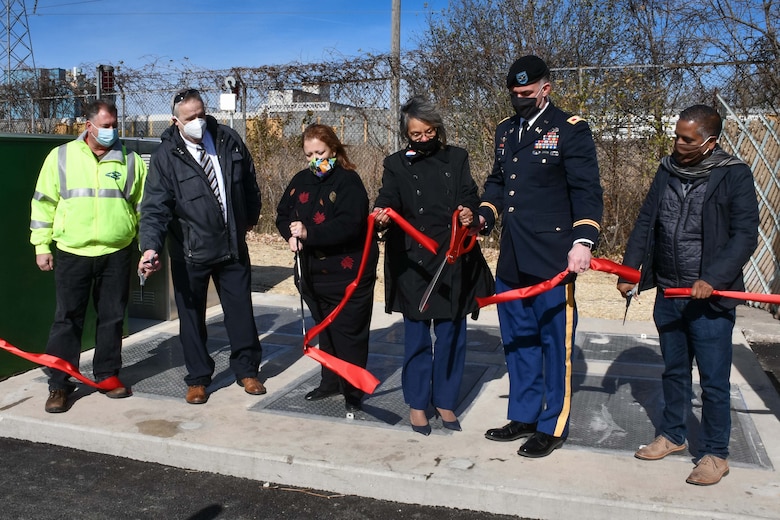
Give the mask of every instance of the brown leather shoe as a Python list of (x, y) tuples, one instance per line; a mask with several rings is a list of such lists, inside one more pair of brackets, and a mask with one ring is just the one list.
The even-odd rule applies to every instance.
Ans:
[(696, 485), (705, 486), (712, 485), (718, 483), (722, 477), (728, 475), (729, 471), (728, 463), (725, 459), (711, 455), (705, 455), (695, 464), (697, 465), (686, 480), (687, 483)]
[(686, 449), (685, 445), (676, 445), (662, 435), (659, 435), (649, 444), (639, 449), (635, 454), (636, 458), (644, 460), (659, 460), (672, 453), (679, 452)]
[(202, 404), (207, 402), (208, 398), (206, 391), (206, 387), (203, 385), (190, 385), (187, 392), (186, 397), (186, 402), (190, 404)]
[(253, 395), (262, 395), (267, 393), (266, 389), (260, 381), (255, 377), (248, 377), (237, 380), (237, 384), (243, 387), (246, 393)]
[(124, 387), (119, 387), (112, 390), (103, 393), (108, 397), (114, 399), (124, 398), (128, 397), (132, 395), (131, 389)]
[(62, 413), (68, 411), (67, 402), (67, 396), (74, 390), (62, 389), (55, 390), (50, 390), (49, 395), (45, 404), (45, 411), (49, 413)]

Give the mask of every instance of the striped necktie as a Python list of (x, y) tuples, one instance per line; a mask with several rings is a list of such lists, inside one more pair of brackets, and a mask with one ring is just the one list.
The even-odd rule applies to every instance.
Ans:
[(218, 183), (216, 173), (210, 156), (202, 145), (198, 145), (197, 149), (199, 153), (199, 162), (206, 175), (211, 188), (217, 199), (224, 217), (224, 211)]

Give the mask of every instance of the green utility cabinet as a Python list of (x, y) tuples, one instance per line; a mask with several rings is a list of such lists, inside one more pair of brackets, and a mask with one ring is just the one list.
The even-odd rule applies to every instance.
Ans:
[[(3, 249), (0, 258), (0, 338), (27, 352), (44, 352), (55, 308), (54, 273), (40, 271), (36, 265), (34, 249), (29, 242), (30, 203), (41, 166), (47, 154), (55, 147), (71, 140), (76, 136), (0, 134), (0, 234)], [(36, 365), (0, 350), (0, 379), (31, 368)], [(167, 269), (150, 278), (143, 295), (156, 301), (155, 293), (165, 293), (165, 300), (170, 299), (170, 277)], [(159, 144), (159, 139), (123, 139), (127, 148), (138, 152), (147, 161)], [(163, 320), (170, 319), (169, 304), (148, 310), (141, 301), (129, 307), (129, 316), (133, 316), (134, 309), (144, 317)], [(94, 348), (94, 312), (87, 316), (83, 338), (83, 349)], [(138, 277), (131, 277), (131, 302), (138, 291)]]

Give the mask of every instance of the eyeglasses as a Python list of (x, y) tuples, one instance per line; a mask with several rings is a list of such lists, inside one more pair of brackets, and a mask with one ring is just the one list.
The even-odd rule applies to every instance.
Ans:
[(173, 104), (175, 105), (179, 103), (185, 99), (192, 96), (199, 95), (199, 91), (196, 89), (188, 89), (179, 92), (175, 96), (173, 100)]
[(437, 129), (432, 127), (428, 129), (423, 132), (410, 132), (409, 137), (414, 141), (416, 141), (424, 136), (430, 139), (437, 135)]

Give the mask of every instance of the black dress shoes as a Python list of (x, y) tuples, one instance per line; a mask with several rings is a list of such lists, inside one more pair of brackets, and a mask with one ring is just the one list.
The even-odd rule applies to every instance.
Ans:
[(348, 412), (354, 412), (362, 410), (361, 398), (349, 395), (345, 395), (345, 410)]
[(510, 421), (508, 424), (500, 428), (490, 429), (485, 433), (485, 437), (490, 440), (505, 442), (512, 441), (533, 435), (536, 431), (536, 423), (532, 424), (529, 424), (516, 421)]
[(430, 424), (428, 424), (420, 426), (412, 424), (411, 423), (411, 427), (414, 432), (421, 434), (425, 436), (429, 436), (430, 435), (432, 430)]
[(331, 391), (327, 391), (318, 387), (313, 390), (309, 392), (304, 396), (307, 401), (318, 401), (335, 395), (339, 395), (341, 393), (337, 390)]
[(458, 419), (457, 418), (453, 421), (446, 421), (442, 419), (442, 424), (444, 428), (454, 431), (462, 431), (462, 428), (460, 424)]
[(561, 447), (566, 439), (566, 437), (557, 437), (541, 432), (535, 432), (521, 447), (518, 451), (518, 455), (533, 458), (540, 458), (548, 455), (557, 448)]

